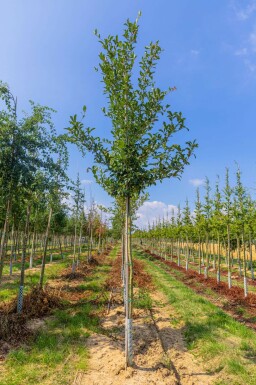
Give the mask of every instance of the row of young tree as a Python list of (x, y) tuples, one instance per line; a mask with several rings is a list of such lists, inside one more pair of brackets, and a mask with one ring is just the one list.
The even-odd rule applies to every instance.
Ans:
[(47, 253), (49, 246), (57, 248), (63, 258), (63, 248), (69, 247), (73, 252), (73, 271), (78, 263), (83, 245), (87, 239), (88, 260), (90, 260), (94, 243), (98, 240), (98, 249), (102, 248), (102, 243), (107, 233), (107, 228), (97, 206), (92, 203), (86, 213), (85, 208), (85, 195), (78, 175), (76, 182), (72, 182), (67, 176), (68, 154), (65, 138), (57, 134), (52, 121), (53, 109), (30, 102), (31, 109), (30, 113), (24, 113), (23, 117), (19, 119), (17, 113), (17, 100), (11, 92), (7, 84), (0, 82), (0, 98), (4, 107), (0, 111), (0, 229), (1, 238), (0, 249), (0, 284), (3, 277), (4, 266), (9, 263), (9, 274), (12, 275), (14, 262), (20, 265), (20, 282), (18, 300), (18, 313), (22, 310), (23, 295), (25, 280), (25, 270), (26, 262), (29, 256), (29, 267), (33, 268), (33, 259), (38, 252), (41, 256), (41, 272), (39, 286), (43, 286)]
[(229, 170), (226, 168), (225, 185), (221, 190), (219, 176), (213, 189), (207, 177), (205, 181), (204, 196), (202, 200), (198, 187), (194, 204), (194, 209), (191, 213), (188, 199), (182, 211), (179, 204), (176, 212), (172, 211), (170, 218), (164, 218), (153, 225), (149, 225), (147, 230), (137, 231), (134, 236), (144, 240), (152, 251), (167, 255), (176, 256), (178, 265), (180, 265), (183, 256), (187, 271), (190, 262), (198, 264), (198, 270), (201, 275), (204, 266), (204, 276), (208, 278), (210, 268), (217, 272), (216, 277), (218, 284), (221, 279), (221, 272), (227, 272), (229, 289), (232, 285), (232, 273), (238, 271), (238, 275), (244, 278), (244, 293), (247, 297), (248, 289), (247, 281), (249, 277), (254, 280), (255, 254), (256, 214), (256, 203), (242, 182), (239, 166), (236, 172), (236, 183), (232, 187), (230, 183)]

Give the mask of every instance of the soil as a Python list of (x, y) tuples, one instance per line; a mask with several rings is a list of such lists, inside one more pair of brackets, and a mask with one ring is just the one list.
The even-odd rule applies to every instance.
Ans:
[[(74, 377), (73, 385), (150, 385), (209, 385), (214, 383), (218, 377), (218, 374), (209, 374), (200, 362), (191, 354), (187, 351), (183, 337), (183, 324), (175, 328), (170, 326), (170, 318), (175, 315), (175, 311), (168, 303), (166, 297), (155, 290), (152, 295), (153, 284), (150, 277), (144, 270), (144, 262), (134, 260), (134, 277), (139, 277), (136, 282), (136, 286), (140, 288), (147, 288), (153, 301), (153, 307), (149, 309), (134, 309), (133, 322), (134, 363), (132, 367), (125, 370), (124, 343), (124, 331), (125, 315), (122, 303), (120, 270), (121, 264), (120, 254), (113, 263), (112, 269), (107, 284), (111, 291), (110, 300), (101, 325), (105, 334), (92, 334), (87, 340), (87, 347), (89, 351), (89, 368), (87, 372), (78, 371)], [(135, 293), (140, 289), (135, 289)]]
[[(145, 252), (156, 260), (160, 261), (169, 267), (171, 273), (177, 271), (182, 272), (182, 276), (177, 278), (189, 287), (201, 295), (203, 295), (212, 301), (216, 305), (220, 307), (231, 315), (237, 320), (256, 330), (256, 325), (255, 321), (256, 313), (256, 295), (252, 293), (248, 293), (248, 297), (244, 297), (244, 290), (240, 287), (234, 286), (229, 289), (228, 284), (225, 282), (216, 283), (216, 279), (210, 277), (206, 278), (195, 271), (190, 269), (186, 270), (184, 267), (178, 266), (175, 262), (167, 261), (155, 254), (150, 253), (147, 249)], [(208, 288), (213, 292), (213, 296), (204, 290)], [(245, 310), (246, 316), (241, 315), (241, 308)], [(217, 300), (214, 294), (218, 295)]]
[[(151, 276), (144, 270), (144, 265), (143, 261), (133, 260), (133, 282), (135, 287), (141, 287), (149, 289), (153, 289), (153, 284)], [(113, 261), (110, 275), (106, 282), (106, 287), (111, 288), (118, 288), (122, 287), (121, 270), (122, 263), (122, 259), (120, 254), (118, 254), (116, 259)]]
[(91, 265), (81, 262), (73, 274), (71, 267), (63, 270), (61, 278), (49, 280), (47, 285), (42, 290), (37, 286), (33, 287), (30, 292), (23, 296), (23, 309), (21, 314), (17, 314), (17, 297), (12, 300), (2, 304), (0, 307), (0, 360), (4, 359), (9, 350), (29, 340), (37, 330), (39, 325), (44, 323), (44, 318), (50, 314), (55, 308), (64, 308), (63, 300), (65, 300), (67, 306), (76, 303), (82, 299), (86, 300), (89, 294), (83, 287), (79, 287), (84, 278), (93, 272), (94, 266), (98, 265), (105, 256), (105, 253), (93, 258)]

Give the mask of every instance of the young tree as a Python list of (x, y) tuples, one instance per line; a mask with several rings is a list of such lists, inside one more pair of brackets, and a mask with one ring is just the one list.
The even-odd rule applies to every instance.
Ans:
[(241, 237), (243, 252), (243, 262), (244, 284), (244, 292), (245, 298), (248, 294), (247, 281), (247, 277), (246, 273), (247, 269), (246, 262), (246, 258), (245, 235), (245, 223), (247, 222), (248, 214), (248, 208), (247, 204), (248, 202), (248, 198), (244, 187), (241, 180), (241, 172), (238, 166), (236, 174), (236, 185), (234, 191), (235, 196), (237, 201), (236, 210), (237, 237), (238, 241), (237, 244), (239, 252), (239, 269), (240, 267), (240, 239)]
[[(220, 248), (220, 241), (221, 231), (223, 234), (224, 230), (224, 216), (222, 211), (223, 207), (223, 204), (221, 199), (221, 195), (219, 187), (219, 177), (217, 177), (213, 202), (213, 211), (212, 224), (213, 232), (216, 234), (217, 238), (217, 283), (220, 283), (220, 265), (221, 261)], [(215, 259), (215, 254), (214, 257)]]
[(186, 241), (186, 270), (188, 270), (189, 264), (189, 234), (193, 233), (192, 232), (192, 225), (191, 214), (189, 206), (188, 199), (186, 199), (186, 204), (184, 209), (183, 210), (183, 218), (182, 216), (183, 230), (185, 235)]
[[(1, 280), (7, 241), (10, 218), (14, 211), (12, 210), (16, 197), (19, 196), (19, 203), (24, 198), (30, 206), (36, 189), (38, 175), (42, 175), (44, 180), (50, 180), (54, 172), (64, 173), (67, 156), (66, 146), (61, 138), (57, 136), (51, 119), (52, 109), (42, 106), (30, 102), (31, 108), (30, 114), (25, 114), (21, 119), (17, 120), (17, 100), (10, 91), (9, 86), (0, 81), (0, 97), (5, 103), (6, 108), (0, 112), (0, 139), (1, 143), (0, 162), (0, 174), (1, 186), (5, 208), (4, 230), (3, 230), (0, 249), (0, 282)], [(60, 165), (55, 159), (58, 153), (62, 160)]]
[[(74, 192), (73, 200), (74, 200), (73, 210), (72, 208), (74, 219), (74, 237), (73, 254), (73, 258), (72, 271), (74, 274), (76, 266), (78, 264), (77, 249), (78, 226), (81, 219), (81, 215), (84, 209), (84, 207), (85, 199), (84, 194), (81, 188), (81, 184), (80, 179), (78, 173), (77, 178), (73, 188)], [(82, 228), (80, 222), (80, 229)], [(78, 250), (78, 254), (79, 256), (79, 252)]]
[(226, 168), (226, 176), (225, 180), (224, 197), (223, 205), (225, 216), (225, 223), (227, 230), (227, 252), (228, 272), (228, 285), (230, 289), (232, 285), (231, 276), (231, 257), (230, 253), (231, 249), (230, 234), (231, 216), (232, 202), (232, 197), (233, 191), (230, 185), (229, 176), (229, 170), (230, 169)]
[(212, 206), (212, 202), (210, 197), (210, 193), (211, 189), (209, 180), (206, 176), (205, 185), (205, 190), (206, 192), (205, 197), (205, 201), (203, 207), (205, 219), (204, 230), (205, 228), (205, 232), (206, 252), (206, 261), (205, 274), (205, 278), (208, 278), (209, 264), (209, 238), (211, 227)]
[(195, 212), (195, 230), (198, 236), (198, 248), (199, 268), (199, 274), (201, 274), (202, 260), (201, 256), (202, 246), (201, 244), (203, 231), (204, 225), (204, 219), (202, 203), (201, 204), (199, 188), (198, 187), (196, 193)]
[[(194, 141), (187, 141), (184, 148), (173, 139), (174, 134), (186, 128), (184, 118), (181, 112), (173, 112), (165, 101), (166, 97), (174, 88), (162, 91), (155, 84), (154, 75), (156, 64), (160, 57), (161, 49), (158, 43), (151, 43), (145, 48), (145, 52), (140, 61), (138, 69), (139, 76), (136, 82), (134, 76), (136, 57), (135, 50), (138, 34), (138, 20), (133, 23), (128, 20), (125, 24), (125, 28), (122, 38), (116, 35), (101, 39), (100, 34), (96, 33), (103, 50), (99, 55), (100, 61), (99, 67), (104, 85), (104, 93), (107, 97), (107, 107), (102, 108), (104, 115), (112, 120), (111, 139), (101, 139), (92, 135), (93, 129), (84, 127), (83, 121), (78, 121), (76, 115), (71, 118), (69, 131), (71, 140), (81, 148), (90, 151), (94, 154), (94, 163), (92, 170), (96, 180), (113, 198), (121, 197), (125, 202), (125, 240), (126, 332), (125, 344), (126, 362), (128, 366), (132, 364), (132, 267), (131, 242), (131, 198), (135, 195), (139, 195), (148, 187), (171, 177), (180, 177), (197, 145)], [(83, 118), (86, 110), (84, 106)]]
[(247, 222), (246, 226), (248, 234), (249, 242), (249, 249), (250, 263), (249, 265), (251, 273), (251, 277), (254, 281), (254, 276), (253, 257), (252, 248), (254, 232), (255, 231), (254, 226), (256, 222), (256, 213), (255, 200), (254, 202), (249, 194), (247, 197), (247, 207), (248, 213), (247, 218)]

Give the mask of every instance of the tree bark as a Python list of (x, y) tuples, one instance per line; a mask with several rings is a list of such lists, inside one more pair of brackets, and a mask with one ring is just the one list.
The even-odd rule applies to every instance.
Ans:
[(47, 227), (45, 237), (44, 248), (42, 261), (41, 272), (40, 277), (39, 286), (42, 290), (43, 284), (43, 282), (45, 270), (46, 259), (47, 249), (49, 234), (51, 223), (52, 212), (52, 208), (50, 208), (49, 214)]
[(8, 238), (9, 222), (11, 210), (11, 203), (10, 198), (7, 202), (6, 213), (5, 221), (1, 239), (0, 252), (0, 284), (1, 282), (3, 273), (4, 261), (6, 254), (6, 245)]
[(25, 270), (26, 252), (28, 239), (29, 229), (30, 209), (30, 205), (28, 205), (27, 210), (25, 229), (23, 237), (22, 252), (21, 268), (20, 283), (19, 292), (18, 296), (17, 311), (19, 313), (22, 311), (23, 303), (24, 279), (25, 281)]
[(133, 290), (133, 269), (132, 265), (131, 244), (131, 225), (130, 202), (130, 198), (129, 195), (126, 199), (125, 229), (125, 295), (126, 293), (125, 304), (126, 321), (125, 330), (125, 351), (126, 367), (131, 366), (133, 362), (132, 345), (132, 312)]

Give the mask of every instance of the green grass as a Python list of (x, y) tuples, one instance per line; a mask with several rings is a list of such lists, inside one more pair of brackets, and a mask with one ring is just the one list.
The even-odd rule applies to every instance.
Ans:
[[(92, 332), (102, 332), (100, 321), (100, 316), (104, 298), (97, 305), (90, 303), (79, 303), (66, 309), (56, 310), (53, 316), (48, 319), (44, 327), (40, 329), (35, 338), (27, 345), (12, 351), (8, 356), (3, 366), (2, 372), (0, 371), (0, 385), (29, 385), (42, 384), (66, 385), (72, 383), (77, 370), (86, 370), (88, 363), (88, 351), (86, 347), (86, 340)], [(80, 284), (85, 290), (91, 290), (91, 297), (87, 300), (94, 299), (99, 292), (103, 290), (103, 284), (110, 270), (110, 265), (106, 265), (96, 266), (92, 276), (85, 278), (84, 282)], [(54, 265), (54, 268), (49, 270), (46, 275), (48, 277), (59, 272), (61, 265)], [(115, 248), (110, 255), (113, 259), (116, 254)]]
[[(47, 253), (46, 263), (50, 263), (50, 258), (51, 252), (53, 256), (52, 261), (54, 262), (58, 262), (62, 260), (62, 258), (59, 252), (59, 250), (55, 249), (51, 250), (53, 251), (48, 250)], [(21, 263), (21, 258), (20, 255), (17, 261), (13, 261), (13, 273), (16, 273), (20, 271)], [(3, 273), (3, 275), (9, 275), (9, 262), (6, 262), (4, 266)], [(33, 267), (38, 267), (41, 263), (41, 258), (38, 259), (34, 258), (33, 263)], [(25, 269), (29, 269), (29, 251), (28, 251), (26, 260), (25, 265)], [(70, 247), (70, 251), (66, 252), (63, 252), (64, 259), (66, 258), (72, 253), (72, 249)], [(41, 256), (43, 252), (41, 249), (41, 252), (37, 251), (36, 255), (37, 255)]]
[[(220, 280), (223, 282), (227, 282), (227, 275), (223, 275), (228, 271), (226, 263), (226, 260), (222, 255), (221, 260), (221, 273)], [(197, 255), (194, 260), (195, 264), (191, 262), (193, 262), (192, 256), (190, 256), (189, 265), (189, 270), (193, 270), (198, 272), (199, 266), (199, 260)], [(247, 268), (247, 278), (249, 278), (248, 282), (247, 283), (249, 292), (256, 293), (256, 286), (250, 284), (251, 273), (249, 268)], [(232, 274), (239, 275), (239, 270), (238, 261), (235, 257), (234, 260), (234, 264), (232, 268)], [(233, 286), (237, 286), (243, 288), (243, 276), (239, 279), (241, 280), (233, 279), (232, 282)], [(186, 262), (186, 257), (184, 253), (181, 253), (180, 256), (181, 267), (185, 268)], [(208, 272), (208, 276), (216, 279), (216, 271), (213, 271), (209, 270)], [(214, 266), (213, 265), (213, 259), (214, 258), (210, 259), (210, 267)], [(160, 251), (156, 249), (155, 248), (154, 252), (159, 255), (160, 255)], [(173, 258), (173, 262), (177, 263), (177, 258)], [(256, 259), (253, 263), (254, 269), (256, 266)], [(202, 274), (204, 273), (204, 269), (202, 266)], [(217, 254), (216, 256), (216, 267), (217, 265)], [(171, 259), (168, 255), (168, 260), (172, 260)], [(204, 262), (206, 262), (206, 258), (204, 258)]]
[[(14, 298), (18, 295), (19, 281), (19, 275), (11, 281), (5, 281), (1, 284), (0, 291), (0, 301), (8, 301)], [(61, 271), (65, 268), (70, 265), (70, 262), (65, 261), (61, 261), (56, 264), (47, 265), (45, 269), (44, 285), (49, 279), (53, 279), (59, 276)], [(40, 269), (34, 271), (26, 270), (25, 274), (25, 278), (24, 293), (30, 292), (31, 287), (36, 285), (39, 283), (40, 275)]]
[[(153, 276), (156, 287), (162, 291), (166, 296), (169, 302), (176, 311), (176, 319), (170, 318), (170, 326), (184, 328), (184, 334), (188, 349), (194, 354), (203, 358), (210, 372), (221, 372), (221, 377), (223, 374), (223, 381), (217, 384), (248, 385), (256, 385), (256, 367), (255, 363), (256, 351), (256, 333), (238, 322), (207, 300), (200, 296), (166, 271), (166, 266), (160, 262), (154, 262), (141, 253), (137, 252), (134, 255), (146, 262), (148, 272)], [(232, 379), (225, 382), (225, 378)]]
[(147, 290), (139, 288), (138, 292), (135, 296), (134, 294), (133, 303), (134, 307), (140, 309), (152, 309), (153, 303), (149, 293)]

